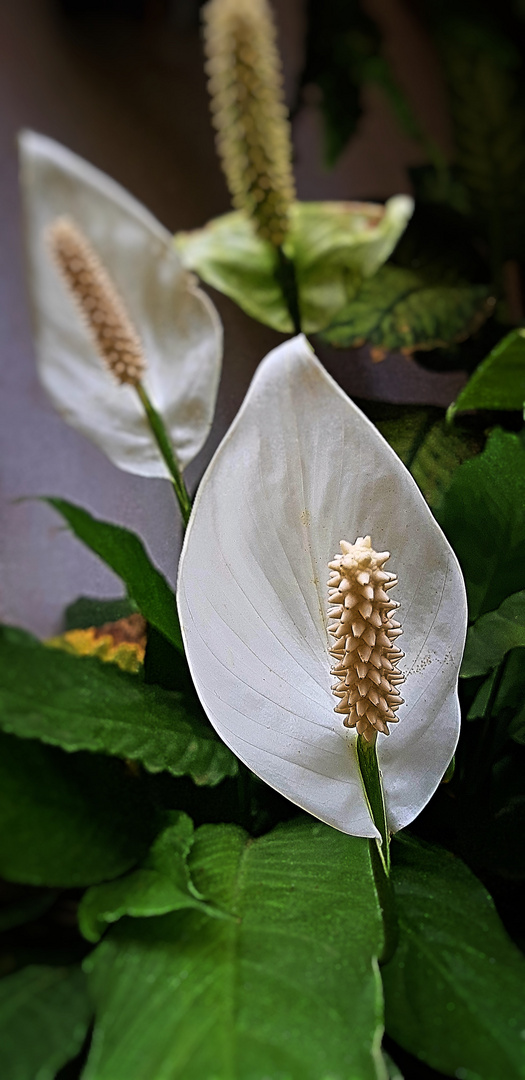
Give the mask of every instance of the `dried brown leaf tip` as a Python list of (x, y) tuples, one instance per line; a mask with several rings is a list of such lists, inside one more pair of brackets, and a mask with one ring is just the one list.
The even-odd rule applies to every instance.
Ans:
[(46, 237), (51, 253), (65, 283), (90, 333), (99, 356), (120, 383), (126, 383), (136, 386), (142, 380), (146, 366), (142, 343), (114, 283), (104, 265), (79, 227), (67, 217), (59, 217), (47, 228)]
[(204, 8), (204, 29), (213, 121), (217, 131), (217, 146), (235, 207), (246, 211), (254, 221), (258, 234), (279, 248), (288, 230), (288, 210), (294, 194), (291, 160), (291, 143), (286, 109), (282, 95), (282, 80), (271, 10), (266, 0), (211, 0)]
[(383, 569), (390, 556), (389, 552), (376, 552), (372, 547), (370, 536), (358, 537), (354, 545), (341, 540), (341, 551), (328, 566), (331, 572), (328, 584), (330, 610), (328, 631), (336, 639), (330, 652), (336, 662), (331, 672), (337, 679), (332, 692), (340, 700), (334, 711), (344, 715), (343, 726), (354, 728), (370, 743), (375, 740), (377, 731), (389, 735), (388, 723), (397, 722), (396, 711), (403, 702), (397, 688), (405, 679), (396, 666), (404, 654), (394, 643), (403, 630), (391, 614), (400, 606), (387, 595), (397, 583), (397, 576)]

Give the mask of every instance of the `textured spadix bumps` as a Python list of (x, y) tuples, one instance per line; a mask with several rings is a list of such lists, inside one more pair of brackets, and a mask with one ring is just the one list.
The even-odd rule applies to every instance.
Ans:
[[(118, 467), (144, 476), (169, 476), (133, 385), (120, 385), (100, 360), (101, 336), (97, 342), (85, 318), (79, 318), (78, 305), (64, 282), (62, 273), (50, 258), (48, 229), (57, 218), (67, 217), (81, 230), (106, 270), (133, 325), (126, 345), (138, 336), (129, 350), (122, 341), (121, 356), (135, 354), (146, 392), (161, 415), (181, 469), (190, 462), (204, 443), (213, 417), (222, 356), (222, 326), (211, 301), (195, 285), (193, 277), (184, 270), (169, 232), (133, 197), (110, 178), (56, 142), (30, 131), (20, 137), (21, 184), (25, 214), (29, 292), (33, 309), (37, 365), (41, 382), (64, 419), (94, 441)], [(108, 325), (109, 310), (100, 293), (91, 297)], [(71, 232), (61, 227), (62, 242), (70, 247)]]
[(408, 471), (378, 432), (321, 367), (304, 337), (297, 337), (277, 348), (261, 363), (241, 409), (202, 480), (189, 524), (180, 565), (178, 595), (180, 616), (190, 668), (203, 706), (222, 739), (253, 771), (298, 805), (347, 834), (378, 836), (369, 814), (356, 758), (356, 734), (334, 710), (333, 681), (326, 584), (327, 570), (342, 539), (370, 536), (378, 552), (388, 551), (399, 582), (395, 590), (403, 620), (403, 704), (388, 736), (377, 734), (377, 756), (382, 773), (389, 828), (396, 831), (416, 817), (439, 784), (455, 749), (459, 728), (457, 678), (466, 629), (466, 595), (458, 562)]
[(386, 592), (397, 584), (397, 577), (383, 568), (390, 556), (389, 552), (377, 552), (372, 548), (371, 537), (357, 537), (355, 545), (341, 540), (341, 553), (329, 565), (331, 572), (328, 584), (330, 609), (329, 618), (334, 620), (327, 629), (335, 640), (330, 652), (336, 661), (330, 673), (338, 678), (331, 691), (340, 699), (334, 711), (345, 716), (344, 726), (354, 728), (371, 743), (378, 731), (389, 735), (388, 722), (397, 722), (396, 712), (403, 700), (396, 689), (405, 678), (395, 666), (404, 655), (395, 642), (402, 632), (400, 623), (391, 616), (400, 605)]
[(91, 335), (98, 354), (119, 383), (135, 385), (142, 379), (146, 369), (146, 362), (140, 338), (109, 275), (83, 233), (69, 218), (62, 217), (57, 219), (48, 227), (47, 236), (50, 252), (78, 308), (79, 313)]

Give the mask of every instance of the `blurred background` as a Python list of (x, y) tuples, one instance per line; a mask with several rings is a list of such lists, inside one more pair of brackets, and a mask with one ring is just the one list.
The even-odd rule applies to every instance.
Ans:
[[(137, 530), (157, 564), (173, 582), (180, 543), (180, 529), (171, 492), (163, 481), (144, 480), (116, 470), (95, 446), (67, 427), (49, 404), (35, 377), (29, 309), (24, 286), (23, 247), (17, 179), (16, 133), (27, 126), (64, 143), (124, 185), (172, 231), (195, 228), (228, 209), (230, 201), (215, 152), (203, 67), (199, 4), (193, 0), (14, 0), (0, 5), (0, 238), (1, 421), (0, 618), (47, 636), (60, 628), (63, 607), (80, 594), (118, 596), (121, 586), (97, 560), (72, 539), (48, 507), (23, 497), (53, 493), (82, 504), (96, 515)], [(393, 194), (426, 190), (431, 205), (447, 204), (443, 236), (457, 235), (454, 214), (465, 217), (463, 189), (447, 165), (458, 156), (458, 114), (451, 107), (463, 52), (480, 76), (486, 101), (475, 99), (476, 115), (491, 107), (508, 112), (521, 92), (512, 80), (524, 25), (522, 0), (499, 4), (496, 36), (491, 31), (492, 10), (468, 2), (392, 0), (274, 0), (287, 100), (292, 115), (297, 191), (299, 199), (384, 199)], [(392, 354), (375, 364), (367, 347), (341, 353), (325, 348), (321, 358), (347, 392), (361, 398), (448, 406), (465, 380), (465, 360), (454, 354), (443, 362)], [(187, 474), (193, 488), (237, 410), (259, 360), (283, 338), (249, 318), (224, 296), (209, 290), (225, 325), (224, 373), (214, 427), (208, 443)], [(511, 265), (509, 293), (520, 320), (521, 281), (511, 249), (504, 266)], [(518, 118), (513, 126), (520, 143), (515, 173), (525, 164), (524, 123)], [(451, 60), (449, 15), (462, 18)], [(507, 230), (515, 236), (519, 213), (509, 212)], [(473, 85), (469, 68), (460, 85)], [(504, 74), (491, 85), (494, 70)]]

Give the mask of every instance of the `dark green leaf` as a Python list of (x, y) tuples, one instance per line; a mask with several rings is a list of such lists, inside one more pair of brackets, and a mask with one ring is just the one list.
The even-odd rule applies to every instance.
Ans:
[(302, 76), (302, 85), (317, 84), (322, 94), (321, 107), (324, 124), (324, 138), (325, 160), (330, 167), (334, 164), (354, 131), (362, 111), (360, 89), (366, 74), (365, 66), (370, 59), (378, 55), (381, 44), (381, 35), (377, 26), (364, 11), (358, 0), (324, 0), (323, 4), (310, 1), (308, 5), (307, 20), (306, 58)]
[(492, 433), (482, 454), (461, 466), (455, 473), (437, 515), (440, 523), (459, 559), (466, 580), (470, 619), (474, 620), (486, 612), (495, 610), (506, 597), (525, 588), (525, 447), (518, 436), (496, 429)]
[(78, 1053), (86, 1036), (92, 1013), (92, 1008), (88, 997), (85, 976), (79, 967), (29, 966), (0, 980), (0, 1074), (4, 1080), (53, 1080), (60, 1068)]
[(58, 498), (46, 498), (47, 502), (57, 510), (68, 523), (76, 536), (102, 559), (124, 581), (130, 597), (144, 617), (168, 638), (179, 651), (184, 652), (174, 595), (165, 579), (151, 562), (140, 539), (133, 533), (121, 527), (95, 519), (84, 509)]
[(158, 824), (157, 814), (144, 796), (139, 782), (117, 761), (85, 753), (69, 755), (58, 749), (0, 733), (0, 875), (11, 881), (54, 887), (84, 886), (115, 877), (127, 870), (145, 855)]
[(480, 440), (470, 434), (450, 428), (445, 422), (443, 410), (429, 407), (391, 405), (366, 401), (359, 404), (411, 472), (430, 506), (437, 506), (449, 485), (452, 474), (461, 463), (480, 451)]
[[(308, 334), (322, 329), (347, 302), (363, 277), (373, 274), (389, 256), (403, 231), (412, 210), (411, 200), (401, 196), (388, 201), (385, 207), (375, 204), (344, 202), (295, 202), (291, 208), (289, 233), (284, 246), (285, 254), (294, 262), (302, 328)], [(251, 222), (241, 210), (212, 220), (203, 229), (177, 234), (175, 241), (185, 265), (199, 274), (203, 280), (232, 298), (252, 317), (282, 332), (290, 332), (294, 329), (275, 275), (277, 268), (276, 253), (269, 243), (258, 237)]]
[(454, 13), (441, 27), (440, 40), (450, 98), (456, 148), (456, 159), (460, 176), (467, 190), (478, 224), (490, 241), (494, 263), (500, 264), (506, 259), (523, 255), (525, 236), (525, 111), (520, 93), (518, 73), (520, 57), (513, 43), (481, 18), (458, 18)]
[(504, 656), (513, 648), (525, 645), (525, 590), (509, 596), (498, 609), (482, 616), (469, 628), (461, 670), (461, 677), (466, 678), (485, 674), (500, 663)]
[(467, 720), (479, 719), (484, 717), (490, 702), (492, 692), (496, 675), (496, 671), (492, 671), (488, 677), (483, 681), (476, 694), (468, 711)]
[(525, 402), (525, 330), (519, 329), (511, 332), (495, 347), (476, 370), (450, 410), (451, 414), (472, 409), (507, 410), (521, 410)]
[(525, 960), (506, 935), (487, 891), (459, 859), (444, 851), (413, 840), (402, 839), (393, 845), (394, 881), (398, 905), (400, 938), (398, 948), (392, 960), (383, 969), (387, 1031), (400, 1045), (434, 1068), (465, 1080), (517, 1080), (525, 1075), (525, 1009), (523, 993)]
[(64, 615), (64, 630), (84, 629), (93, 626), (99, 626), (125, 618), (137, 611), (137, 607), (127, 598), (105, 599), (81, 596), (66, 608)]
[(226, 776), (235, 775), (237, 768), (236, 758), (218, 738), (207, 720), (195, 695), (180, 691), (167, 691), (158, 686), (146, 684), (140, 675), (133, 675), (91, 657), (78, 657), (47, 647), (26, 632), (4, 626), (0, 631), (0, 726), (4, 731), (28, 738), (37, 738), (70, 751), (89, 750), (141, 762), (151, 773), (166, 770), (177, 776), (190, 775), (196, 784), (216, 784)]
[(81, 932), (89, 941), (98, 942), (107, 925), (117, 921), (124, 916), (145, 917), (157, 916), (186, 908), (192, 908), (213, 916), (221, 916), (223, 912), (205, 903), (192, 882), (187, 863), (187, 858), (193, 842), (193, 825), (190, 818), (183, 812), (173, 816), (177, 819), (158, 836), (140, 867), (118, 880), (93, 887), (86, 892), (80, 904), (78, 915)]
[(402, 350), (409, 353), (421, 348), (428, 349), (446, 345), (465, 338), (482, 323), (492, 309), (486, 286), (462, 283), (442, 284), (429, 283), (427, 277), (414, 270), (386, 264), (371, 278), (363, 282), (355, 296), (342, 308), (321, 335), (323, 340), (337, 347), (357, 346), (368, 342), (372, 345), (387, 350)]
[(94, 1042), (83, 1080), (137, 1080), (144, 1077), (201, 1080), (278, 1080), (318, 1080), (322, 1078), (372, 1080), (382, 1074), (377, 1045), (381, 1022), (380, 985), (374, 958), (381, 950), (382, 929), (367, 840), (344, 835), (308, 818), (287, 822), (255, 842), (236, 826), (204, 826), (197, 831), (189, 862), (193, 882), (206, 899), (237, 916), (233, 921), (212, 919), (196, 911), (183, 911), (155, 919), (123, 920), (108, 935), (86, 963), (97, 1012)]

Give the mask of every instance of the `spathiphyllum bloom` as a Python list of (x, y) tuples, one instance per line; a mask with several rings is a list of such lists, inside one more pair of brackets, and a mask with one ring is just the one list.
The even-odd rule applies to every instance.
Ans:
[(179, 467), (184, 468), (200, 450), (208, 434), (214, 412), (222, 355), (222, 327), (214, 306), (183, 267), (167, 230), (134, 198), (110, 178), (56, 142), (29, 131), (20, 137), (21, 182), (26, 222), (29, 285), (33, 309), (38, 370), (42, 383), (64, 419), (98, 444), (114, 464), (127, 471), (147, 476), (169, 476), (135, 390), (140, 381), (164, 421)]
[[(376, 743), (390, 830), (395, 831), (409, 824), (429, 800), (452, 758), (459, 731), (457, 680), (466, 627), (466, 593), (457, 560), (408, 471), (375, 428), (326, 373), (302, 336), (275, 349), (260, 365), (243, 406), (215, 456), (201, 484), (188, 529), (179, 574), (179, 608), (190, 667), (201, 701), (217, 732), (250, 769), (292, 801), (345, 833), (378, 837), (367, 807), (355, 751), (357, 732)], [(395, 644), (402, 629), (404, 656)]]

